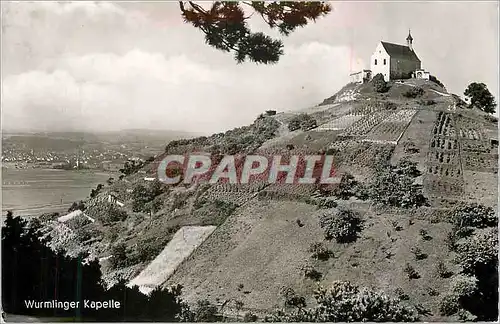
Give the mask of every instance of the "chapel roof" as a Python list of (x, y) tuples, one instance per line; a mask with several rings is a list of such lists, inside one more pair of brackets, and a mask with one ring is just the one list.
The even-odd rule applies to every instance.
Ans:
[(409, 46), (385, 42), (381, 41), (383, 42), (381, 42), (385, 50), (386, 50), (390, 57), (416, 61), (420, 62), (420, 61), (415, 52), (408, 47)]

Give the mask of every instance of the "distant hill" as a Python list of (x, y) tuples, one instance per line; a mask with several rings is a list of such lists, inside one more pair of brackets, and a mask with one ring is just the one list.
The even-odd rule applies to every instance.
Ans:
[(94, 133), (92, 132), (50, 132), (28, 133), (18, 133), (12, 132), (3, 134), (3, 144), (14, 144), (22, 146), (28, 149), (32, 148), (40, 150), (55, 151), (67, 151), (84, 148), (88, 145), (92, 145), (92, 147), (101, 146), (105, 144), (139, 144), (154, 147), (158, 149), (163, 147), (169, 142), (176, 139), (185, 138), (191, 138), (197, 136), (197, 134), (181, 131), (132, 129), (120, 131)]

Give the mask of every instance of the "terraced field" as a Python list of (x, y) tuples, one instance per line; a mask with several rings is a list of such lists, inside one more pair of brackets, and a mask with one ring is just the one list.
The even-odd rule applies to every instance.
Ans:
[(363, 115), (358, 115), (348, 114), (332, 120), (326, 123), (319, 126), (315, 129), (313, 130), (318, 131), (342, 130), (343, 130), (347, 128), (364, 117)]
[(366, 136), (365, 141), (369, 141), (379, 143), (385, 143), (392, 144), (396, 145), (411, 121), (417, 110), (400, 110), (390, 115), (379, 124), (372, 129)]
[(455, 126), (455, 122), (451, 113), (439, 112), (432, 132), (433, 136), (431, 140), (430, 147), (427, 157), (426, 170), (426, 174), (424, 178), (424, 189), (427, 194), (432, 197), (437, 197), (458, 198), (463, 196), (465, 192), (465, 183), (463, 179), (463, 172), (460, 154), (460, 144), (457, 138), (457, 130)]
[(380, 111), (369, 115), (367, 115), (355, 122), (350, 126), (346, 128), (340, 136), (361, 136), (367, 134), (372, 128), (380, 123), (394, 112), (390, 111)]

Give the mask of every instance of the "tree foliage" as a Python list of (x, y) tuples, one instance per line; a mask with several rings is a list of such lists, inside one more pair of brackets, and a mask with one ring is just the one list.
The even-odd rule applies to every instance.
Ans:
[(276, 136), (280, 124), (274, 117), (264, 116), (261, 118), (257, 118), (252, 125), (235, 128), (222, 133), (214, 134), (208, 137), (204, 136), (188, 139), (175, 140), (168, 143), (165, 149), (166, 154), (183, 154), (187, 152), (191, 152), (195, 149), (201, 151), (209, 152), (214, 156), (231, 155), (238, 153), (252, 153), (266, 141)]
[(496, 268), (498, 264), (497, 254), (498, 246), (498, 237), (496, 228), (490, 228), (479, 232), (472, 236), (461, 240), (458, 242), (456, 259), (458, 264), (462, 266), (464, 274), (482, 274), (489, 270)]
[(95, 198), (101, 191), (104, 186), (102, 185), (104, 184), (98, 184), (95, 189), (92, 189), (90, 194), (90, 198)]
[[(201, 30), (205, 35), (205, 40), (208, 45), (225, 52), (233, 52), (238, 63), (249, 60), (257, 63), (270, 64), (278, 62), (280, 57), (283, 53), (283, 44), (280, 39), (275, 39), (261, 32), (252, 32), (249, 27), (248, 20), (253, 15), (260, 16), (271, 29), (277, 29), (282, 36), (287, 36), (299, 27), (305, 26), (310, 22), (328, 14), (331, 10), (330, 5), (325, 2), (280, 2), (248, 1), (226, 2), (214, 1), (209, 9), (192, 1), (178, 1), (184, 21)], [(244, 8), (249, 9), (250, 15), (246, 14)]]
[(469, 84), (464, 93), (466, 97), (470, 98), (470, 108), (476, 107), (483, 111), (487, 113), (494, 114), (496, 105), (495, 99), (484, 83), (478, 83), (474, 82)]
[(494, 226), (496, 227), (498, 223), (498, 219), (496, 214), (493, 208), (479, 204), (475, 203), (469, 203), (463, 202), (456, 206), (448, 212), (448, 216), (452, 224), (457, 228), (471, 227), (480, 228), (484, 228)]
[(114, 245), (111, 250), (112, 255), (110, 259), (111, 267), (114, 269), (122, 267), (125, 267), (129, 265), (127, 256), (126, 247), (124, 243), (119, 243), (115, 245)]
[(106, 201), (102, 201), (90, 206), (86, 210), (86, 214), (91, 218), (99, 220), (102, 224), (106, 225), (127, 219), (127, 213), (125, 210), (113, 203), (110, 203)]
[(182, 322), (215, 322), (223, 320), (219, 314), (218, 316), (218, 308), (208, 300), (198, 300), (196, 305), (193, 310), (189, 310), (183, 313)]
[(478, 317), (478, 320), (487, 321), (497, 320), (498, 315), (498, 231), (496, 227), (475, 230), (474, 234), (458, 241), (456, 249), (456, 262), (461, 266), (463, 275), (474, 276), (477, 280), (477, 290), (472, 291), (463, 284), (460, 289), (469, 291), (468, 296), (460, 296), (460, 305), (466, 310)]
[(85, 206), (83, 201), (78, 201), (80, 202), (73, 202), (69, 209), (68, 208), (68, 213), (72, 212), (76, 210), (80, 210), (83, 211), (85, 210)]
[(154, 200), (165, 191), (165, 189), (162, 184), (159, 180), (155, 180), (147, 185), (139, 184), (135, 186), (131, 194), (132, 200), (132, 208), (134, 212), (149, 211), (154, 212), (160, 209), (163, 202), (158, 199)]
[(144, 166), (144, 162), (140, 161), (130, 160), (132, 161), (126, 161), (124, 164), (123, 169), (122, 167), (119, 171), (125, 175), (126, 176), (137, 172)]
[(361, 289), (357, 286), (347, 281), (334, 281), (328, 289), (320, 288), (315, 291), (316, 306), (308, 309), (302, 308), (297, 308), (290, 312), (281, 310), (266, 318), (267, 322), (388, 322), (392, 321), (409, 322), (413, 322), (419, 320), (419, 315), (416, 308), (405, 304), (398, 299), (389, 296), (382, 292), (369, 289)]
[[(125, 281), (120, 282), (108, 290), (104, 289), (98, 260), (83, 262), (86, 256), (82, 255), (73, 258), (66, 255), (65, 251), (55, 252), (46, 245), (47, 241), (41, 238), (37, 222), (29, 222), (19, 217), (14, 217), (9, 211), (2, 229), (2, 310), (9, 313), (45, 317), (73, 317), (78, 321), (92, 320), (101, 322), (120, 321), (155, 321), (170, 322), (180, 320), (182, 314), (186, 312), (187, 306), (180, 298), (182, 287), (178, 286), (163, 290), (157, 288), (148, 296), (141, 293), (136, 286), (131, 288), (127, 287)], [(54, 300), (79, 302), (77, 309), (47, 308), (25, 307), (25, 300), (48, 301)], [(121, 303), (120, 309), (100, 309), (84, 308), (84, 299), (96, 301), (116, 300)]]

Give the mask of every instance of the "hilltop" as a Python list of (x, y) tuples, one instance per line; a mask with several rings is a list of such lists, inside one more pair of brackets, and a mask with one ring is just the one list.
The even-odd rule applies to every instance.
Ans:
[[(54, 244), (67, 245), (67, 241), (57, 237), (70, 235), (72, 242), (79, 242), (73, 252), (82, 248), (101, 258), (102, 268), (110, 285), (119, 278), (133, 279), (165, 248), (183, 226), (215, 226), (204, 241), (189, 246), (192, 253), (180, 262), (179, 266), (162, 277), (162, 286), (182, 284), (185, 299), (191, 303), (206, 299), (217, 305), (225, 305), (218, 311), (233, 315), (251, 312), (261, 317), (285, 306), (286, 290), (305, 297), (308, 305), (314, 305), (313, 293), (318, 284), (328, 287), (334, 280), (348, 280), (361, 286), (377, 289), (417, 307), (423, 320), (458, 320), (457, 311), (443, 314), (440, 306), (462, 269), (454, 260), (458, 252), (450, 247), (449, 236), (455, 229), (449, 214), (463, 202), (476, 203), (497, 210), (497, 119), (479, 111), (466, 108), (458, 96), (448, 93), (444, 87), (431, 81), (410, 79), (403, 82), (390, 82), (385, 92), (377, 92), (372, 83), (349, 84), (317, 106), (294, 112), (264, 113), (250, 125), (210, 136), (170, 142), (155, 160), (136, 166), (125, 176), (104, 187), (84, 203), (87, 215), (97, 221), (86, 225), (74, 224), (71, 234), (60, 235), (62, 225), (50, 221), (53, 217), (45, 216), (56, 238)], [(164, 154), (182, 154), (202, 149), (215, 155), (244, 153), (332, 154), (339, 185), (324, 190), (314, 185), (300, 186), (277, 184), (166, 186), (146, 179), (154, 177), (157, 164)], [(362, 219), (362, 227), (354, 240), (347, 243), (325, 238), (324, 214), (346, 209)], [(290, 124), (304, 119), (304, 114), (309, 115), (315, 122), (291, 131)], [(313, 257), (320, 247), (329, 251), (327, 258)], [(386, 178), (403, 179), (405, 183), (384, 182)], [(440, 275), (439, 267), (448, 269), (450, 276)], [(314, 269), (319, 276), (312, 275), (303, 269)]]

